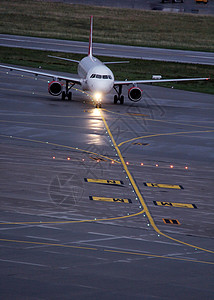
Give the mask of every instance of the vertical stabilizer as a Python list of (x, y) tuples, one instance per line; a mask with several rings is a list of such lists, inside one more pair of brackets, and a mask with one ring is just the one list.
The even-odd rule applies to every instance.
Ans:
[(90, 19), (90, 32), (89, 41), (89, 45), (88, 56), (92, 56), (92, 38), (93, 24), (93, 16), (91, 16)]

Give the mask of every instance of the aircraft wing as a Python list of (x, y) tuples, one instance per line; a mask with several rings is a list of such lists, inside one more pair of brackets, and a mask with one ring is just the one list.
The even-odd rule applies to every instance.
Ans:
[(211, 78), (185, 78), (181, 79), (159, 79), (143, 80), (137, 80), (127, 81), (129, 80), (121, 81), (114, 81), (114, 86), (123, 85), (127, 85), (134, 84), (132, 85), (139, 84), (156, 83), (167, 82), (174, 82), (191, 81), (197, 81), (204, 80), (208, 80)]
[(34, 74), (36, 76), (41, 76), (50, 77), (54, 79), (52, 80), (63, 80), (77, 84), (81, 84), (81, 83), (79, 78), (68, 77), (51, 73), (42, 72), (38, 70), (31, 70), (23, 68), (19, 68), (10, 66), (0, 65), (0, 67), (8, 69), (12, 71), (14, 71), (13, 70), (27, 73), (32, 74)]

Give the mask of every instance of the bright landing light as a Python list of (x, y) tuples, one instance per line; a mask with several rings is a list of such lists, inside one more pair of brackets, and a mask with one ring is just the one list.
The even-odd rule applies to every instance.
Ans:
[(97, 101), (97, 102), (102, 100), (102, 94), (98, 92), (94, 94), (94, 100)]

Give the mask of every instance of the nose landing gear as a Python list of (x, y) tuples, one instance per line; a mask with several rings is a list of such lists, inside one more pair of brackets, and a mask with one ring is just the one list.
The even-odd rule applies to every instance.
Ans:
[(101, 108), (101, 103), (96, 103), (95, 108)]

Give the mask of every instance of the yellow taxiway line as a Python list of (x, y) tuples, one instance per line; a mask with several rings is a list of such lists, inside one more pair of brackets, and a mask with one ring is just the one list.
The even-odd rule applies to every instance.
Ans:
[(140, 139), (147, 138), (163, 136), (167, 136), (178, 135), (186, 134), (203, 133), (207, 133), (214, 132), (214, 130), (208, 130), (204, 131), (192, 131), (178, 132), (168, 133), (152, 134), (138, 137), (134, 138), (124, 141), (119, 144), (118, 143), (118, 147), (120, 147), (124, 144), (130, 142)]
[(117, 145), (112, 134), (106, 121), (102, 113), (101, 112), (101, 116), (104, 123), (107, 131), (117, 152), (124, 169), (129, 179), (138, 198), (148, 218), (150, 223), (153, 228), (158, 234), (163, 236), (178, 243), (188, 246), (193, 248), (211, 253), (214, 253), (214, 251), (213, 251), (196, 246), (182, 241), (169, 236), (161, 232), (157, 226), (156, 225), (152, 217), (144, 200), (132, 176), (128, 169), (127, 165), (126, 164), (119, 148), (119, 145)]
[[(104, 252), (114, 253), (119, 254), (123, 254), (136, 256), (156, 258), (167, 259), (171, 260), (188, 262), (195, 263), (205, 264), (214, 265), (214, 262), (208, 261), (195, 260), (193, 259), (183, 258), (164, 256), (137, 252), (131, 251), (126, 251), (110, 249), (103, 249)], [(38, 245), (45, 246), (50, 247), (48, 246), (54, 247), (69, 248), (81, 250), (85, 250), (98, 251), (99, 249), (100, 248), (95, 248), (83, 246), (78, 246), (62, 244), (52, 243), (39, 242), (20, 240), (4, 239), (0, 239), (0, 242), (4, 242), (15, 243), (31, 245)]]
[(85, 220), (67, 221), (43, 221), (25, 222), (1, 222), (0, 225), (35, 225), (52, 224), (63, 224), (80, 223), (94, 222), (107, 221), (116, 220), (128, 218), (133, 217), (140, 215), (144, 213), (144, 210), (140, 210), (142, 211), (132, 214), (123, 216), (108, 218), (97, 218)]
[(5, 135), (0, 135), (0, 137), (10, 138), (18, 140), (26, 141), (31, 142), (43, 144), (46, 144), (59, 147), (70, 149), (78, 151), (95, 155), (97, 155), (99, 160), (99, 156), (100, 157), (107, 159), (116, 163), (120, 164), (120, 162), (109, 157), (93, 152), (87, 150), (81, 149), (77, 147), (68, 146), (54, 143), (46, 141), (43, 141), (31, 139), (17, 137)]

